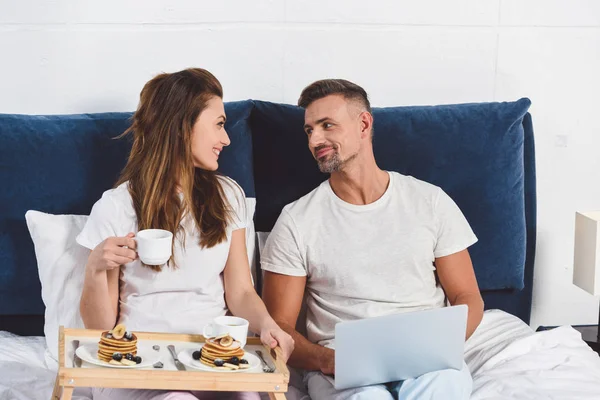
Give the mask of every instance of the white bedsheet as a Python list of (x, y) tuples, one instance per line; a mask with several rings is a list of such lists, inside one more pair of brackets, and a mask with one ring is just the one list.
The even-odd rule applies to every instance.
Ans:
[[(515, 317), (498, 310), (485, 312), (481, 325), (465, 345), (465, 358), (473, 376), (473, 389), (472, 400), (498, 400), (502, 399), (533, 400), (600, 400), (600, 357), (583, 342), (578, 332), (567, 326), (548, 331), (535, 333), (525, 324)], [(39, 337), (19, 337), (0, 331), (0, 400), (46, 400), (50, 397), (56, 374), (54, 365), (46, 361), (44, 339)], [(300, 398), (288, 392), (288, 399)]]
[(49, 400), (52, 393), (56, 372), (49, 369), (45, 361), (45, 341), (43, 337), (20, 337), (4, 332), (0, 332), (0, 400), (33, 400), (40, 399)]

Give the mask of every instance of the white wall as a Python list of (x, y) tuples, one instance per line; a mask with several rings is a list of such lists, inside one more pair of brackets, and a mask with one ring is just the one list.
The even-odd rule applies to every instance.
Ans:
[(538, 178), (538, 243), (532, 324), (596, 323), (599, 301), (571, 284), (574, 211), (581, 209), (600, 209), (600, 124), (596, 116), (600, 106), (600, 1), (590, 0), (394, 0), (384, 1), (344, 0), (324, 1), (276, 0), (183, 1), (85, 0), (0, 0), (0, 113), (50, 114), (134, 110), (141, 86), (159, 71), (174, 71), (194, 65), (210, 69), (224, 84), (226, 100), (253, 98), (294, 104), (302, 88), (313, 80), (326, 77), (344, 77), (365, 86), (375, 106), (514, 100), (523, 96), (531, 97), (536, 138)]

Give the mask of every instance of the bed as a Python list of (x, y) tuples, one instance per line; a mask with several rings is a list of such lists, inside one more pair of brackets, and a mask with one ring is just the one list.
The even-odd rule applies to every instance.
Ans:
[[(600, 398), (600, 357), (582, 341), (578, 332), (567, 326), (537, 333), (518, 318), (499, 310), (488, 310), (485, 314), (481, 325), (466, 344), (465, 358), (473, 376), (473, 389), (472, 400), (505, 399), (528, 400), (532, 399), (559, 400), (596, 400)], [(55, 379), (55, 363), (47, 361), (44, 337), (23, 337), (4, 332), (0, 332), (0, 400), (49, 400)], [(308, 400), (308, 396), (300, 390), (291, 387), (287, 397), (291, 400), (296, 399)], [(85, 394), (78, 399), (91, 399)]]
[[(536, 232), (536, 205), (534, 139), (528, 99), (505, 103), (485, 103), (424, 107), (374, 108), (375, 129), (374, 150), (381, 167), (417, 177), (442, 187), (460, 206), (480, 240), (472, 249), (472, 257), (486, 306), (483, 322), (466, 344), (465, 358), (473, 376), (473, 399), (600, 399), (600, 359), (571, 327), (566, 326), (543, 332), (534, 332), (528, 325), (530, 319)], [(25, 211), (37, 210), (53, 214), (77, 214), (84, 217), (104, 190), (111, 187), (126, 158), (129, 143), (112, 139), (128, 127), (130, 112), (63, 116), (0, 115), (0, 178), (6, 189), (0, 195), (0, 298), (0, 399), (49, 399), (54, 381), (56, 365), (50, 320), (67, 325), (81, 323), (63, 306), (55, 308), (49, 300), (50, 292), (77, 293), (78, 276), (64, 271), (47, 271), (42, 264), (25, 221)], [(282, 207), (316, 187), (326, 176), (320, 174), (306, 147), (302, 111), (294, 106), (257, 101), (226, 103), (227, 127), (233, 145), (222, 155), (221, 171), (235, 179), (256, 203), (254, 222), (257, 232), (270, 231)], [(290, 391), (290, 398), (306, 398), (301, 384), (293, 377), (298, 388)], [(51, 291), (49, 285), (59, 279), (61, 286)], [(73, 217), (73, 224), (84, 223), (79, 217)], [(256, 285), (260, 291), (261, 279), (257, 273)], [(73, 247), (71, 257), (78, 257)], [(58, 260), (68, 260), (61, 254)]]

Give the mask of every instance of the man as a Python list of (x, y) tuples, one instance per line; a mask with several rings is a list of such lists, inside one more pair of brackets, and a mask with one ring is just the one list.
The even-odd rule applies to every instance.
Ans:
[[(265, 272), (263, 297), (270, 313), (280, 326), (294, 337), (296, 346), (288, 364), (307, 371), (304, 379), (312, 399), (469, 399), (472, 381), (466, 364), (461, 371), (447, 370), (430, 373), (418, 378), (390, 384), (338, 391), (334, 387), (334, 327), (337, 322), (442, 307), (447, 299), (451, 305), (464, 304), (468, 306), (467, 338), (476, 329), (483, 315), (483, 305), (467, 248), (478, 240), (457, 206), (440, 188), (408, 176), (382, 170), (377, 166), (372, 147), (373, 119), (367, 94), (361, 87), (348, 81), (335, 79), (318, 81), (305, 88), (298, 102), (305, 110), (305, 128), (309, 148), (322, 171), (331, 177), (310, 193), (285, 207), (267, 240), (262, 257), (262, 268)], [(307, 339), (294, 330), (306, 288), (307, 294)]]

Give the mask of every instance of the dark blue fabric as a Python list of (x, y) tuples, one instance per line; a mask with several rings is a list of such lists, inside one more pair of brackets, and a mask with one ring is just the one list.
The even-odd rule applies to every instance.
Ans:
[(111, 140), (127, 128), (129, 113), (110, 113), (93, 115), (51, 116), (0, 115), (0, 180), (4, 189), (0, 192), (0, 300), (0, 314), (38, 314), (44, 312), (33, 244), (26, 225), (24, 215), (27, 210), (32, 209), (55, 214), (84, 214), (89, 212), (94, 202), (100, 198), (102, 192), (114, 184), (120, 170), (126, 160), (129, 146), (125, 141)]
[(535, 256), (537, 224), (537, 205), (536, 182), (535, 151), (534, 135), (531, 115), (528, 112), (523, 119), (524, 139), (524, 169), (525, 207), (526, 229), (526, 255), (524, 273), (524, 288), (521, 290), (497, 290), (482, 293), (486, 309), (500, 309), (517, 316), (527, 323), (530, 323)]
[(219, 171), (235, 180), (244, 190), (247, 197), (255, 197), (253, 168), (252, 135), (249, 124), (249, 117), (254, 105), (252, 101), (225, 102), (225, 110), (227, 118), (225, 128), (231, 140), (231, 144), (223, 150), (219, 157)]
[[(32, 209), (55, 214), (88, 214), (93, 204), (100, 198), (102, 193), (113, 186), (128, 156), (130, 145), (129, 139), (113, 140), (129, 126), (131, 113), (105, 113), (99, 114), (49, 116), (0, 115), (0, 180), (2, 187), (0, 194), (0, 300), (0, 315), (40, 314), (44, 312), (34, 250), (24, 217), (26, 211)], [(253, 106), (251, 101), (225, 103), (227, 122), (225, 127), (231, 137), (232, 145), (223, 151), (220, 161), (220, 171), (238, 181), (248, 196), (254, 196), (251, 135), (247, 121)]]
[[(523, 288), (526, 242), (525, 206), (524, 199), (523, 127), (522, 121), (531, 103), (527, 98), (514, 102), (411, 107), (377, 108), (373, 109), (375, 130), (374, 143), (375, 156), (381, 168), (413, 176), (441, 187), (457, 202), (479, 239), (470, 251), (481, 290)], [(306, 194), (327, 177), (319, 172), (307, 146), (307, 140), (303, 128), (303, 110), (297, 107), (256, 101), (250, 121), (253, 133), (255, 160), (255, 183), (257, 202), (255, 219), (257, 231), (270, 231), (284, 205)]]
[(253, 135), (255, 186), (257, 201), (255, 215), (255, 227), (257, 231), (267, 232), (271, 230), (284, 206), (313, 190), (317, 185), (329, 176), (320, 172), (307, 146), (307, 137), (303, 131), (304, 119), (304, 111), (295, 106), (255, 101), (255, 107), (250, 118), (250, 124)]

